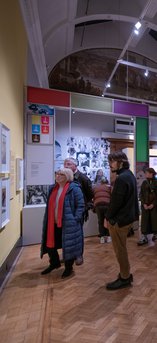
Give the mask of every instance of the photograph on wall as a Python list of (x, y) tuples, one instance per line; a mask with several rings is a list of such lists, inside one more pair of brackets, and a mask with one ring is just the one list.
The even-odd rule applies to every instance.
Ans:
[(64, 163), (64, 159), (68, 157), (72, 157), (76, 159), (78, 164), (78, 169), (85, 174), (94, 182), (98, 169), (102, 169), (105, 177), (110, 181), (110, 170), (108, 162), (108, 155), (110, 152), (110, 144), (107, 140), (103, 138), (87, 137), (79, 137), (81, 136), (75, 137), (61, 137), (57, 136), (55, 143), (55, 170), (59, 170), (58, 169), (57, 163), (59, 160), (62, 166), (62, 160)]
[(26, 107), (28, 132), (28, 143), (33, 144), (38, 144), (36, 145), (43, 144), (53, 144), (54, 128), (54, 108), (48, 105), (37, 104), (27, 103)]
[(6, 173), (10, 172), (10, 130), (4, 125), (0, 123), (0, 143), (1, 141), (0, 148), (0, 172), (2, 173)]
[(12, 150), (10, 153), (10, 199), (13, 199), (15, 195), (15, 154)]
[(40, 143), (40, 135), (36, 134), (32, 134), (32, 143)]
[(48, 192), (49, 194), (49, 189), (50, 185), (28, 185), (26, 188), (26, 205), (41, 205), (46, 204), (47, 200)]
[(10, 195), (9, 182), (9, 178), (2, 178), (0, 181), (0, 210), (1, 214), (0, 219), (0, 227), (2, 228), (9, 222), (10, 208), (9, 210), (10, 202)]
[(82, 167), (81, 168), (86, 166), (89, 167), (90, 165), (90, 153), (88, 152), (89, 153), (85, 152), (77, 152), (76, 154), (76, 158), (78, 162), (78, 166)]
[[(30, 103), (30, 102), (26, 104), (26, 110), (28, 114), (39, 114), (43, 116), (53, 116), (54, 114), (54, 108), (52, 106), (48, 105), (35, 103)], [(43, 121), (47, 123), (47, 120), (45, 120)]]
[(23, 159), (19, 158), (16, 158), (16, 191), (19, 191), (23, 189), (23, 176), (24, 178), (23, 173)]
[(7, 160), (6, 156), (6, 152), (7, 142), (6, 143), (7, 139), (7, 138), (5, 134), (3, 132), (2, 134), (2, 142), (1, 140), (2, 147), (1, 145), (2, 151), (2, 164), (6, 164), (6, 160)]

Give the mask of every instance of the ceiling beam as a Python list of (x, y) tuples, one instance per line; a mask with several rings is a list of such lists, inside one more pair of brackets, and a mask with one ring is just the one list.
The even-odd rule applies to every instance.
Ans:
[[(114, 67), (108, 80), (105, 85), (103, 92), (103, 96), (105, 95), (108, 88), (109, 83), (110, 84), (113, 77), (115, 73), (116, 72), (119, 65), (119, 63), (118, 61), (122, 59), (128, 48), (130, 44), (133, 39), (135, 34), (134, 33), (134, 29), (133, 29), (123, 49)], [(146, 16), (148, 11), (149, 11), (151, 7), (151, 3), (154, 7), (154, 0), (148, 0), (141, 13), (141, 14), (137, 20), (137, 21), (141, 21)]]
[(40, 87), (45, 88), (49, 88), (48, 78), (46, 64), (44, 51), (42, 38), (38, 8), (38, 1), (36, 0), (19, 0), (20, 5), (24, 23), (30, 49), (35, 69), (39, 84)]

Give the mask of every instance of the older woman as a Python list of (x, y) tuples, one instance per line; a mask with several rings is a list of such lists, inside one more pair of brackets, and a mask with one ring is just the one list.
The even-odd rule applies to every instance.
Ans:
[(56, 182), (52, 187), (49, 194), (43, 222), (43, 230), (41, 248), (41, 259), (46, 252), (49, 256), (50, 265), (40, 274), (46, 274), (60, 267), (61, 265), (57, 249), (63, 248), (63, 258), (65, 266), (65, 269), (62, 275), (62, 279), (73, 275), (73, 264), (75, 259), (82, 255), (83, 251), (83, 237), (82, 220), (84, 209), (84, 198), (79, 184), (73, 182), (73, 173), (71, 169), (67, 168), (64, 168), (56, 172), (55, 176)]

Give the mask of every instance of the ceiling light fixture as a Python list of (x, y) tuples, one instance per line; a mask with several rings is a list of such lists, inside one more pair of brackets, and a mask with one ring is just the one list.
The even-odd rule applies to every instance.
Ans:
[(111, 86), (110, 82), (109, 84), (108, 82), (106, 85), (106, 88), (110, 88)]
[(146, 69), (144, 74), (147, 78), (149, 73), (148, 70), (148, 69)]
[(138, 31), (142, 25), (141, 22), (138, 21), (135, 25), (135, 27)]
[(137, 35), (139, 35), (139, 31), (136, 29), (135, 28), (134, 33)]
[(137, 35), (139, 35), (139, 29), (140, 29), (142, 25), (140, 21), (138, 21), (135, 25), (134, 33)]

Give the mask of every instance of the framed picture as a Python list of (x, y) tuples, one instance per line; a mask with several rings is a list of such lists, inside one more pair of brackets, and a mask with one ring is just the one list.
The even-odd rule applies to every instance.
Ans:
[(0, 215), (0, 228), (2, 228), (9, 222), (10, 218), (10, 179), (8, 178), (3, 178), (1, 179), (0, 180)]
[(47, 200), (47, 199), (49, 192), (50, 185), (27, 185), (26, 190), (26, 205), (41, 205), (46, 204)]
[(16, 191), (19, 191), (23, 189), (23, 159), (19, 158), (16, 158)]
[[(37, 145), (44, 144), (53, 144), (54, 136), (53, 138), (54, 132), (54, 115), (43, 114), (38, 113), (34, 113), (30, 114), (28, 112), (28, 133), (27, 131), (28, 144), (33, 144)], [(54, 108), (53, 110), (53, 114), (54, 114)]]
[(0, 172), (3, 173), (9, 173), (10, 171), (10, 130), (4, 125), (0, 123), (0, 158)]

